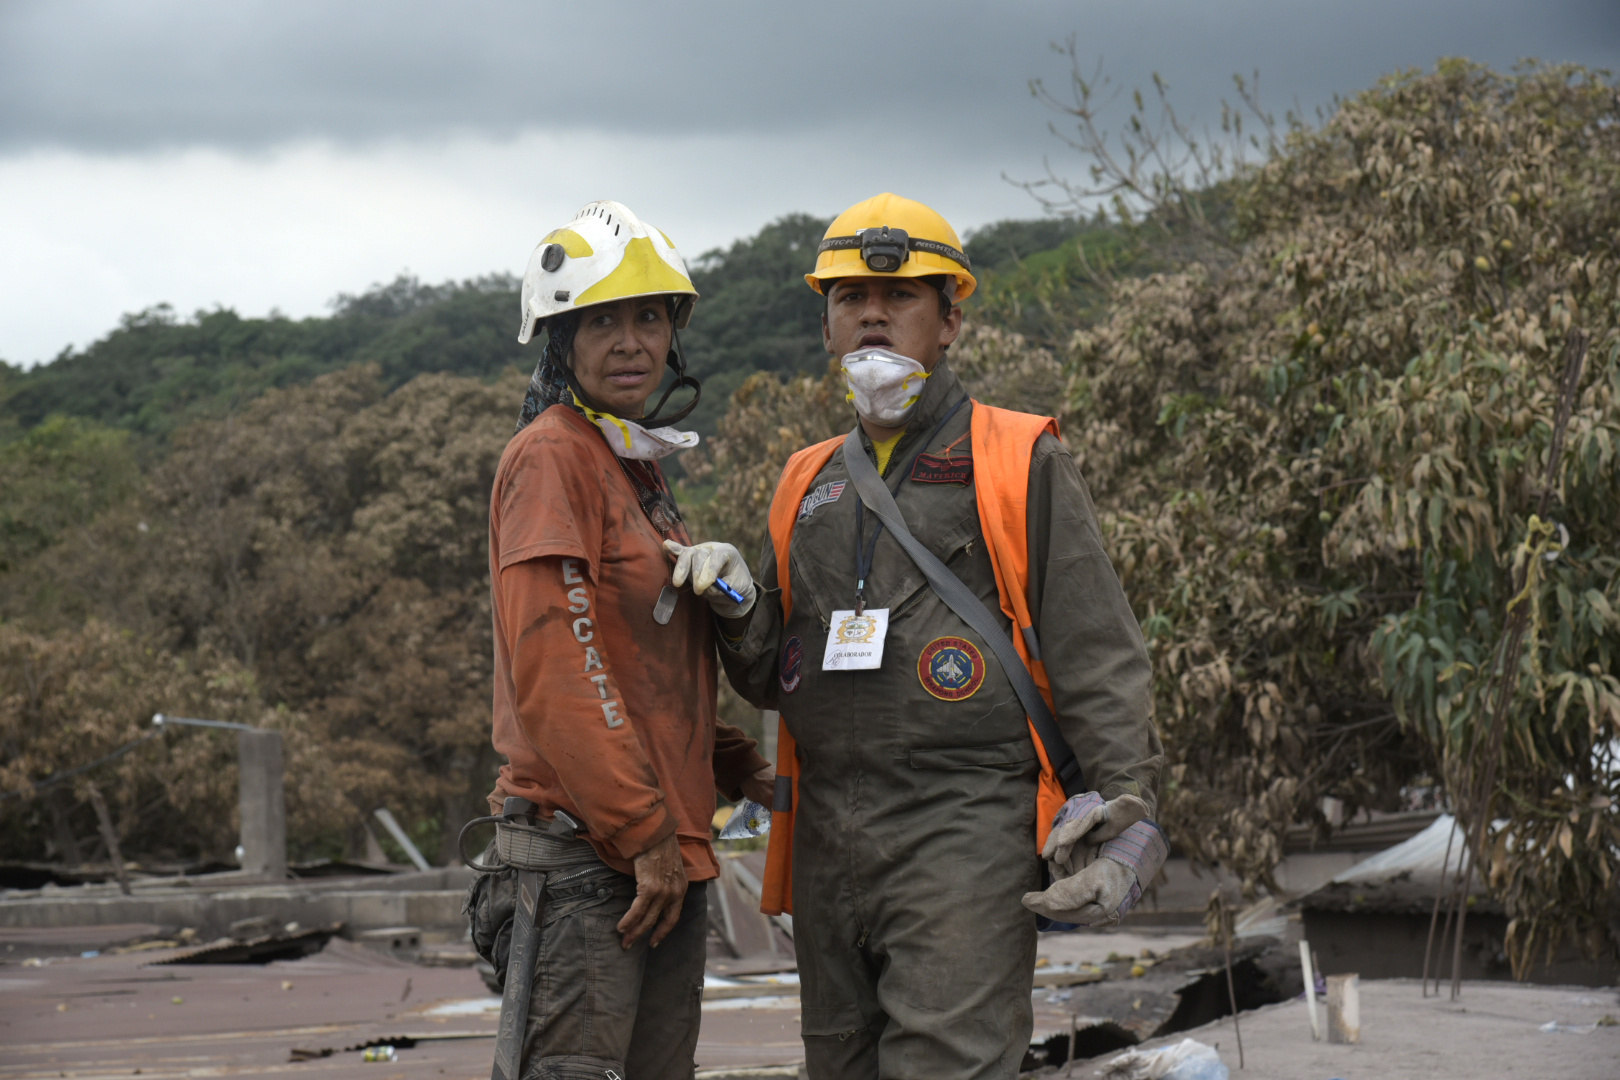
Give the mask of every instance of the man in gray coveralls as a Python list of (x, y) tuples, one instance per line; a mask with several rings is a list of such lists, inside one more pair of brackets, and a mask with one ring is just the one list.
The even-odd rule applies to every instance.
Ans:
[[(1030, 665), (1047, 685), (1057, 724), (1083, 771), (1087, 794), (1049, 804), (1038, 823), (1037, 794), (1044, 763), (1014, 686), (989, 646), (931, 587), (914, 561), (861, 503), (837, 443), (802, 450), (785, 471), (757, 581), (758, 601), (743, 619), (723, 621), (722, 660), (738, 692), (760, 707), (781, 710), (784, 725), (766, 905), (790, 876), (807, 1064), (811, 1078), (1014, 1078), (1030, 1037), (1038, 913), (1076, 923), (1114, 921), (1151, 881), (1166, 851), (1151, 819), (1162, 756), (1149, 711), (1151, 670), (1138, 625), (1103, 548), (1090, 496), (1069, 452), (1039, 419), (973, 404), (945, 359), (975, 281), (956, 234), (942, 216), (912, 200), (883, 195), (857, 204), (833, 222), (808, 281), (826, 297), (824, 344), (844, 364), (860, 425), (860, 445), (885, 480), (912, 534), (994, 612), (1010, 612), (997, 581), (1020, 582), (1029, 622), (1007, 632), (1039, 645)], [(684, 548), (673, 577), (702, 594), (716, 578), (748, 575), (728, 543)], [(1055, 805), (1064, 808), (1044, 847), (1056, 883), (1043, 892), (1040, 846)], [(995, 555), (1005, 535), (1027, 536), (1027, 550)], [(1012, 444), (996, 434), (1013, 429), (1035, 434)]]

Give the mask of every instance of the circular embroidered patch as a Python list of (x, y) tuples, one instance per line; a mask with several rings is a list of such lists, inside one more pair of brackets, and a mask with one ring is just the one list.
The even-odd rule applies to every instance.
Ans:
[(972, 696), (982, 685), (986, 671), (984, 658), (975, 645), (963, 638), (950, 636), (935, 639), (924, 647), (919, 657), (917, 670), (920, 681), (932, 696), (947, 701), (959, 701)]
[(779, 667), (779, 682), (784, 693), (793, 693), (801, 683), (804, 648), (801, 639), (797, 636), (791, 636), (784, 646)]

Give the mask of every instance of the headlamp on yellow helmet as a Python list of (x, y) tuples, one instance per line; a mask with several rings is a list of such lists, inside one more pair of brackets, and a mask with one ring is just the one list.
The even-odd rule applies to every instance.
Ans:
[(943, 293), (954, 303), (965, 299), (976, 289), (976, 280), (956, 232), (942, 216), (922, 203), (885, 193), (851, 206), (832, 223), (818, 247), (816, 267), (805, 279), (817, 292), (824, 292), (824, 283), (844, 277), (891, 274), (904, 277), (944, 277)]

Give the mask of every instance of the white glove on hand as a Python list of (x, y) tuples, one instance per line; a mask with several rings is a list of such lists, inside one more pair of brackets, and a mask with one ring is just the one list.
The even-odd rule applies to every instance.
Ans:
[(1021, 900), (1025, 908), (1059, 923), (1074, 923), (1090, 926), (1119, 922), (1120, 910), (1137, 886), (1136, 872), (1122, 863), (1101, 856), (1077, 873), (1055, 882), (1044, 891), (1026, 893)]
[[(662, 547), (676, 558), (671, 576), (672, 584), (679, 589), (690, 580), (692, 591), (706, 600), (717, 614), (725, 618), (739, 618), (752, 609), (756, 599), (757, 591), (745, 560), (734, 546), (721, 542), (707, 542), (687, 547), (674, 540), (665, 540)], [(723, 579), (745, 599), (740, 604), (714, 586), (718, 578)]]
[(1041, 855), (1051, 863), (1054, 879), (1070, 877), (1091, 863), (1091, 849), (1117, 837), (1131, 825), (1148, 818), (1148, 806), (1136, 795), (1122, 795), (1105, 802), (1093, 792), (1071, 798), (1058, 813)]

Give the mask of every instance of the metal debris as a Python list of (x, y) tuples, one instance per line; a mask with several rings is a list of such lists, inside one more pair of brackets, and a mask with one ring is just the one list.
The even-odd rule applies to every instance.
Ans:
[(264, 964), (278, 960), (296, 960), (320, 951), (342, 928), (343, 923), (334, 923), (323, 927), (284, 929), (242, 940), (222, 938), (196, 949), (190, 950), (153, 962), (154, 966), (190, 964)]

